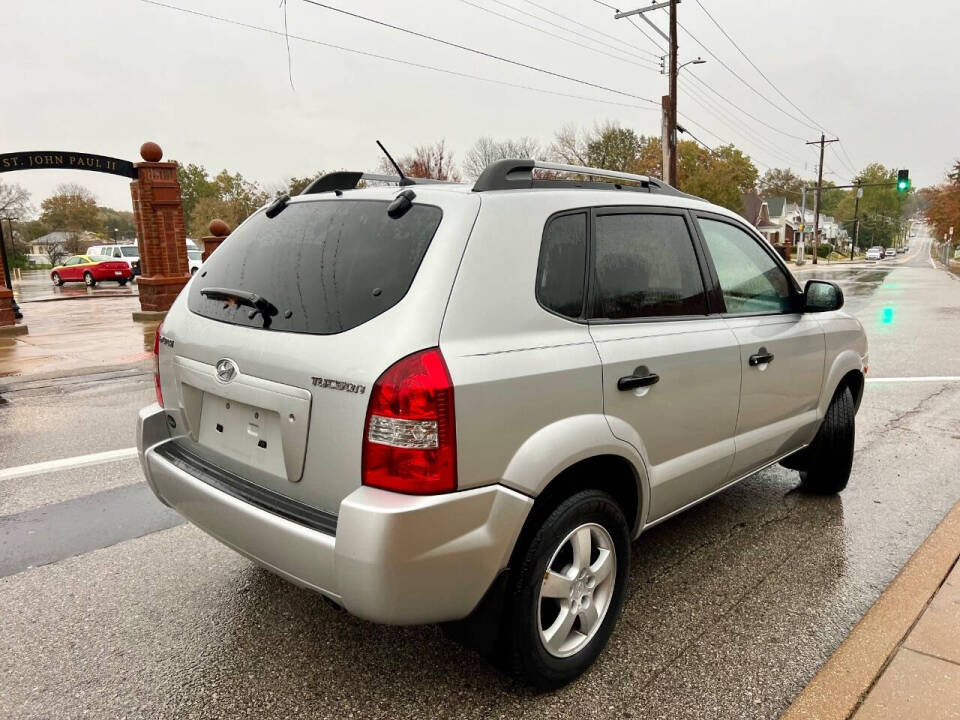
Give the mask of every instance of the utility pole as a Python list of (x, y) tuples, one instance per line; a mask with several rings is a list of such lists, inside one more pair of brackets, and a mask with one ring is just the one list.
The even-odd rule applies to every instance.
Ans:
[(851, 247), (850, 260), (853, 261), (855, 248), (858, 244), (860, 222), (859, 219), (859, 204), (863, 191), (858, 182), (855, 204), (854, 229), (854, 238)]
[(840, 139), (826, 140), (825, 135), (821, 134), (820, 140), (808, 142), (805, 144), (810, 145), (820, 144), (820, 157), (818, 169), (818, 179), (815, 198), (814, 228), (813, 249), (813, 256), (812, 260), (813, 264), (818, 264), (818, 243), (819, 217), (821, 206), (821, 199), (825, 146), (826, 144), (839, 141)]
[[(637, 16), (644, 21), (664, 40), (668, 43), (669, 55), (667, 66), (669, 74), (668, 95), (662, 98), (663, 121), (662, 130), (663, 170), (666, 183), (679, 188), (678, 178), (677, 139), (677, 78), (678, 72), (677, 47), (677, 6), (681, 0), (663, 0), (641, 8), (623, 12), (615, 11), (614, 19), (620, 19), (632, 16)], [(669, 7), (669, 35), (665, 33), (647, 17), (647, 12)]]
[(668, 129), (668, 134), (670, 150), (670, 160), (667, 183), (678, 188), (677, 108), (678, 47), (677, 40), (677, 5), (680, 0), (670, 0), (669, 16), (670, 56), (669, 94), (670, 98)]

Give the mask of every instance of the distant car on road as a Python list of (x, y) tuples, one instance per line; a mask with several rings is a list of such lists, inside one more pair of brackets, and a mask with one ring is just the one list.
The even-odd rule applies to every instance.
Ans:
[(897, 252), (895, 248), (890, 247), (885, 250), (885, 257), (887, 258), (894, 257), (896, 256)]
[(867, 260), (881, 260), (883, 257), (883, 249), (879, 247), (873, 247), (867, 250), (866, 257)]
[(117, 281), (120, 286), (124, 286), (132, 276), (131, 266), (123, 260), (106, 259), (101, 256), (76, 255), (70, 257), (61, 265), (54, 267), (50, 276), (53, 283), (58, 286), (62, 286), (66, 282), (83, 282), (89, 287), (95, 286), (99, 281), (112, 280)]

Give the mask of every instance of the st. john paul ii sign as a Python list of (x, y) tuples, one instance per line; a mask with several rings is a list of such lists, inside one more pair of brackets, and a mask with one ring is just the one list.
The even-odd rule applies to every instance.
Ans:
[(38, 169), (65, 169), (84, 170), (118, 175), (131, 178), (136, 178), (136, 170), (130, 161), (95, 154), (61, 151), (30, 151), (0, 154), (0, 173), (5, 172)]

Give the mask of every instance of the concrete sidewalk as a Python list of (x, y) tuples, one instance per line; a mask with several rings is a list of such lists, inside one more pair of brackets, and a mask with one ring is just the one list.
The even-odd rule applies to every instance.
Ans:
[(959, 502), (932, 533), (783, 716), (782, 720), (814, 719), (819, 720), (889, 720), (895, 718), (914, 720), (937, 720), (960, 719), (960, 506)]
[(147, 364), (151, 362), (156, 322), (135, 322), (131, 314), (140, 308), (139, 299), (131, 295), (123, 296), (103, 295), (75, 301), (55, 302), (23, 302), (21, 308), (30, 333), (9, 338), (0, 338), (0, 378), (26, 376), (42, 373), (66, 374), (81, 371), (93, 372)]

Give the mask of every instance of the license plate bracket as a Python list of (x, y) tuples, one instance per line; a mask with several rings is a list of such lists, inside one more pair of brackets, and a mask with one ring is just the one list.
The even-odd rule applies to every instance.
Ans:
[(274, 411), (250, 405), (205, 392), (203, 395), (199, 435), (198, 439), (200, 444), (268, 474), (286, 479), (287, 475), (284, 461), (283, 444), (279, 414)]

